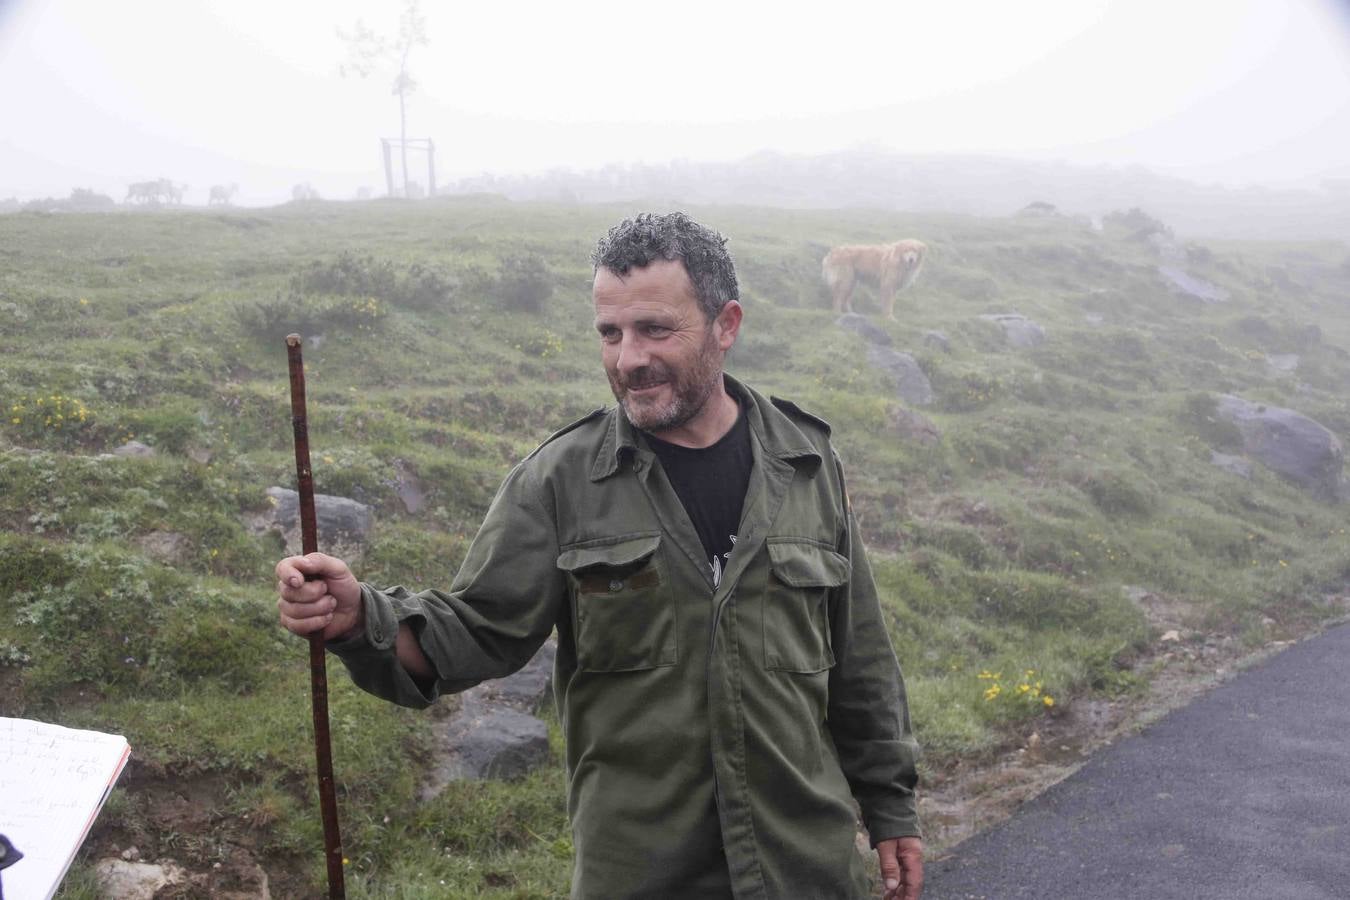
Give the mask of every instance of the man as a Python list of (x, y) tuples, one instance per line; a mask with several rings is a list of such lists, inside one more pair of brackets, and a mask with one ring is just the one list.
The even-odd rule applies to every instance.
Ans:
[(319, 553), (278, 563), (281, 624), (297, 634), (321, 631), (361, 688), (414, 708), (522, 667), (556, 627), (558, 638), (554, 691), (566, 739), (569, 800), (576, 852), (572, 892), (582, 898), (858, 898), (870, 893), (856, 845), (856, 800), (880, 858), (886, 898), (917, 900), (922, 880), (922, 849), (914, 807), (915, 756), (904, 690), (826, 425), (783, 401), (766, 399), (721, 371), (743, 321), (734, 271), (723, 237), (675, 213), (639, 216), (612, 228), (593, 253), (595, 326), (617, 409), (599, 410), (554, 435), (513, 469), (500, 489), (449, 591), (380, 590), (357, 581), (344, 563)]

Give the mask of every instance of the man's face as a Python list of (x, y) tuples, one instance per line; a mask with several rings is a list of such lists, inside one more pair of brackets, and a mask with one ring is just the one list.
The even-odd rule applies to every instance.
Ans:
[(623, 277), (601, 267), (596, 274), (593, 289), (595, 324), (602, 341), (602, 360), (614, 395), (632, 425), (657, 435), (684, 426), (701, 413), (710, 395), (720, 387), (723, 358), (735, 339), (740, 319), (740, 305), (732, 301), (711, 324), (703, 315), (682, 262), (658, 260), (642, 268), (633, 268)]

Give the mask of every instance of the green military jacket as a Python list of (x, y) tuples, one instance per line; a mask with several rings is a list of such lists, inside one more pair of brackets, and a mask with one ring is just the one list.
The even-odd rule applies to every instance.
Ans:
[[(571, 892), (578, 898), (856, 898), (870, 892), (856, 844), (856, 800), (873, 841), (918, 834), (914, 796), (916, 755), (901, 674), (888, 639), (871, 572), (847, 503), (841, 467), (828, 442), (829, 426), (781, 400), (769, 401), (728, 376), (726, 383), (748, 414), (754, 462), (736, 543), (717, 588), (699, 538), (652, 451), (618, 408), (599, 410), (555, 435), (514, 468), (502, 485), (448, 592), (363, 587), (366, 633), (331, 647), (363, 689), (413, 708), (521, 668), (556, 628), (558, 637), (554, 690), (566, 742), (569, 803), (576, 855)], [(400, 623), (408, 623), (440, 678), (425, 691), (397, 663), (393, 646)]]

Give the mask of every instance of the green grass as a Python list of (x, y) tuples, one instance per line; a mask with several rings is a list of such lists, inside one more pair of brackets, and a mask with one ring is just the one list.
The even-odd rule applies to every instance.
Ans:
[[(359, 573), (375, 582), (446, 586), (503, 474), (555, 429), (609, 400), (591, 324), (588, 253), (595, 237), (633, 208), (510, 204), (485, 198), (422, 203), (314, 204), (261, 211), (0, 215), (0, 709), (126, 733), (137, 757), (92, 841), (136, 840), (146, 858), (168, 854), (200, 869), (243, 845), (274, 875), (274, 896), (313, 894), (323, 879), (309, 744), (304, 647), (275, 626), (270, 572), (282, 544), (246, 524), (266, 507), (265, 487), (294, 483), (283, 334), (292, 328), (322, 339), (305, 347), (316, 488), (371, 504), (378, 520)], [(1123, 584), (1169, 595), (1192, 613), (1188, 626), (1260, 640), (1303, 633), (1332, 616), (1319, 589), (1350, 574), (1343, 508), (1318, 501), (1256, 464), (1248, 482), (1213, 467), (1210, 451), (1236, 452), (1237, 434), (1214, 416), (1216, 396), (1228, 392), (1298, 409), (1350, 438), (1350, 273), (1343, 244), (1193, 244), (1191, 270), (1231, 292), (1230, 302), (1206, 307), (1174, 297), (1158, 279), (1150, 249), (1121, 228), (1095, 234), (1068, 221), (719, 208), (690, 210), (728, 235), (741, 274), (747, 322), (728, 368), (765, 392), (787, 397), (832, 422), (908, 686), (928, 772), (996, 748), (1018, 728), (1090, 696), (1134, 690), (1147, 671), (1131, 667), (1151, 637)], [(566, 894), (570, 854), (556, 721), (554, 762), (520, 783), (457, 785), (433, 803), (417, 803), (415, 774), (430, 740), (431, 719), (360, 695), (338, 670), (331, 679), (335, 758), (352, 897), (554, 897)], [(936, 401), (923, 411), (943, 435), (934, 446), (902, 441), (890, 429), (898, 404), (888, 380), (866, 364), (862, 338), (835, 328), (817, 270), (825, 246), (913, 236), (933, 247), (924, 274), (881, 327), (929, 373)], [(162, 785), (202, 791), (220, 815), (188, 834), (167, 823), (156, 804)], [(982, 313), (1022, 312), (1047, 329), (1042, 346), (1013, 351)], [(406, 512), (396, 482), (411, 474), (427, 495), (419, 512)], [(150, 535), (182, 534), (177, 559), (150, 558)], [(63, 896), (95, 896), (88, 860), (80, 861)], [(102, 456), (132, 437), (157, 450), (150, 460)], [(1270, 356), (1299, 353), (1297, 373), (1277, 372)], [(949, 336), (951, 353), (923, 344), (930, 329)], [(856, 307), (875, 316), (876, 294), (862, 288)]]

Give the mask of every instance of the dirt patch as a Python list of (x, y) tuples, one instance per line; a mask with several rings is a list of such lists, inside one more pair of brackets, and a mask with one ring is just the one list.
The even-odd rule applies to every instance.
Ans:
[(128, 809), (120, 817), (100, 816), (82, 852), (90, 862), (110, 858), (180, 867), (186, 876), (156, 891), (155, 900), (180, 900), (214, 898), (229, 900), (304, 896), (313, 887), (295, 873), (299, 869), (294, 860), (266, 852), (260, 845), (260, 832), (248, 818), (231, 815), (228, 804), (229, 794), (240, 778), (222, 773), (176, 773), (133, 759), (119, 781), (119, 789), (126, 791)]

